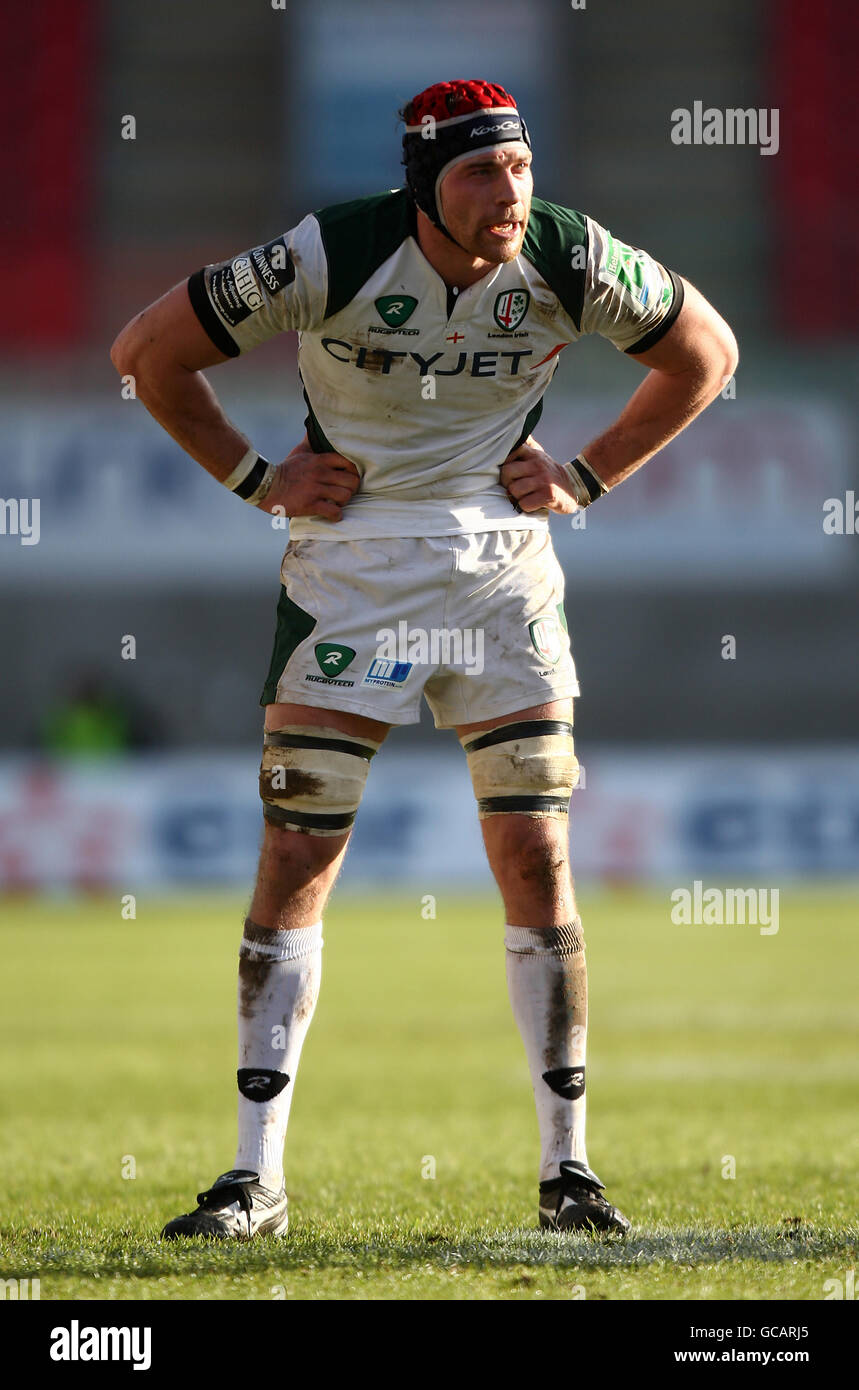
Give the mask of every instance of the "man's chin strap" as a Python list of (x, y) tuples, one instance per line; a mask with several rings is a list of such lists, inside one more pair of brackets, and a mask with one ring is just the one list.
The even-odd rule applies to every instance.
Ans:
[(415, 192), (407, 178), (407, 190), (416, 209), (422, 211), (439, 231), (456, 246), (469, 254), (466, 248), (454, 238), (442, 221), (435, 207), (435, 199), (433, 199), (433, 210), (421, 206), (417, 199)]

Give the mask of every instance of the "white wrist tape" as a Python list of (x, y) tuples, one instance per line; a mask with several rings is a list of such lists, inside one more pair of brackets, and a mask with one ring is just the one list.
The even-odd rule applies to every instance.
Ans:
[(564, 465), (566, 471), (572, 485), (576, 501), (580, 507), (586, 507), (600, 496), (605, 495), (609, 489), (585, 458), (583, 454), (579, 454), (575, 460)]
[(574, 499), (579, 507), (587, 507), (590, 503), (590, 497), (583, 480), (574, 463), (570, 462), (563, 465), (572, 488)]
[(251, 446), (224, 482), (223, 485), (249, 503), (256, 505), (267, 495), (276, 474), (276, 466), (262, 457)]

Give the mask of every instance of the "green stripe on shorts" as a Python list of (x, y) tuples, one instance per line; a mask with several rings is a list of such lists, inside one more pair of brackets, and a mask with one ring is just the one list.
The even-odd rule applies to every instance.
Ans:
[(318, 621), (289, 598), (285, 586), (281, 585), (281, 592), (277, 608), (277, 624), (272, 656), (267, 679), (259, 702), (262, 707), (276, 702), (278, 684), (288, 662), (298, 645), (311, 634)]

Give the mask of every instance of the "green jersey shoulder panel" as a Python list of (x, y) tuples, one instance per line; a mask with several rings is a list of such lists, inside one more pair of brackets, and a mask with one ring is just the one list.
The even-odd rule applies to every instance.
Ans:
[(411, 205), (405, 188), (330, 206), (313, 213), (320, 228), (328, 269), (328, 287), (325, 318), (329, 318), (344, 308), (377, 270), (415, 230)]
[(588, 228), (585, 216), (578, 212), (534, 197), (522, 252), (557, 296), (563, 308), (580, 332), (585, 294), (588, 254)]

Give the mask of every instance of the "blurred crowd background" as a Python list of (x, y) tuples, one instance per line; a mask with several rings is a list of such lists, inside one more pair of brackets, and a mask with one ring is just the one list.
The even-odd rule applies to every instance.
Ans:
[[(618, 877), (727, 872), (846, 874), (855, 870), (859, 845), (856, 440), (859, 306), (855, 80), (859, 14), (850, 0), (717, 0), (691, 8), (682, 0), (495, 1), (490, 8), (437, 0), (430, 8), (376, 0), (181, 0), (48, 0), (15, 14), (15, 39), (1, 51), (4, 291), (0, 299), (0, 478), (5, 520), (0, 538), (0, 885), (244, 881), (259, 831), (254, 772), (285, 533), (220, 489), (122, 390), (107, 355), (114, 335), (135, 311), (202, 265), (271, 239), (315, 207), (401, 184), (399, 106), (430, 81), (483, 76), (512, 90), (533, 134), (536, 193), (589, 214), (695, 283), (733, 326), (741, 349), (736, 378), (705, 415), (577, 529), (556, 517), (552, 533), (567, 576), (567, 611), (583, 693), (576, 710), (580, 757), (588, 773), (574, 826), (585, 871)], [(421, 873), (430, 852), (467, 878), (480, 867), (476, 815), (454, 735), (435, 732), (426, 711), (421, 725), (396, 732), (374, 771), (354, 856), (368, 873)], [(563, 354), (537, 437), (565, 459), (613, 419), (641, 378), (641, 368), (596, 337)], [(230, 415), (269, 457), (283, 457), (304, 433), (292, 335), (210, 373)], [(674, 144), (672, 112), (695, 106), (777, 111), (778, 146)], [(463, 820), (447, 826), (448, 779)]]

